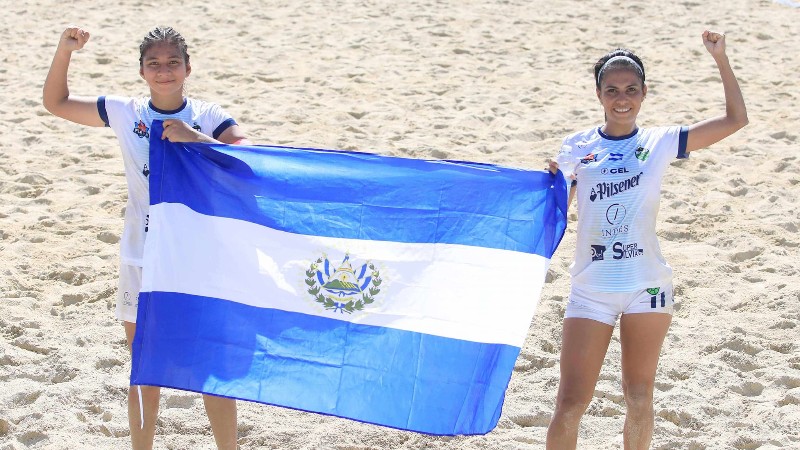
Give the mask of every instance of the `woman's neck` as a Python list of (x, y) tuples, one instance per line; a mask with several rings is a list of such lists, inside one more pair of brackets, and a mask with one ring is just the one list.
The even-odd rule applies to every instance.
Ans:
[(628, 124), (629, 123), (624, 124), (608, 122), (606, 122), (601, 129), (601, 130), (605, 135), (615, 137), (626, 136), (634, 132), (638, 128), (635, 122)]
[(178, 95), (160, 96), (151, 92), (151, 101), (152, 105), (160, 110), (169, 111), (177, 110), (183, 105), (184, 99), (182, 94)]

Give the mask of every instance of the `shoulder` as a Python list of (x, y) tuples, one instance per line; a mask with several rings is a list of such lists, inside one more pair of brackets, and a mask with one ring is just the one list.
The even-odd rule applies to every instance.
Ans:
[(594, 127), (573, 133), (564, 137), (561, 147), (560, 154), (572, 154), (580, 156), (586, 155), (589, 150), (593, 145), (602, 140), (602, 136), (598, 132), (599, 127)]
[(107, 126), (111, 126), (120, 119), (124, 119), (141, 111), (147, 108), (149, 97), (131, 97), (115, 95), (106, 95), (98, 97), (97, 104), (99, 114)]
[(198, 99), (189, 97), (187, 97), (187, 105), (194, 111), (202, 113), (209, 111), (222, 110), (222, 107), (216, 103)]
[(122, 104), (146, 104), (150, 97), (132, 97), (116, 95), (105, 95), (100, 97), (107, 103)]
[(600, 137), (598, 131), (599, 127), (595, 126), (595, 127), (590, 128), (575, 132), (564, 137), (563, 141), (564, 143), (579, 142), (584, 142), (592, 140)]
[(642, 135), (651, 138), (673, 138), (678, 136), (686, 127), (675, 125), (670, 126), (652, 127), (641, 128)]
[(123, 111), (133, 111), (146, 109), (149, 101), (149, 97), (130, 97), (114, 95), (107, 95), (98, 97), (98, 107), (101, 109), (105, 109), (116, 112)]

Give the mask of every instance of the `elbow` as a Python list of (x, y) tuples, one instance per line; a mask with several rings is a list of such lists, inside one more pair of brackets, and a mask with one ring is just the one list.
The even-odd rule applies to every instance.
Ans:
[(744, 112), (741, 116), (737, 118), (735, 123), (737, 131), (743, 128), (749, 124), (749, 120), (746, 112)]
[(746, 113), (745, 113), (742, 118), (741, 121), (741, 128), (742, 128), (749, 124), (749, 119)]
[(728, 125), (731, 129), (731, 134), (743, 128), (750, 123), (749, 122), (746, 109), (741, 111), (733, 112), (729, 112), (727, 119)]
[(43, 95), (42, 100), (42, 104), (47, 111), (54, 115), (57, 115), (58, 105), (59, 107), (59, 102), (53, 99), (46, 95)]

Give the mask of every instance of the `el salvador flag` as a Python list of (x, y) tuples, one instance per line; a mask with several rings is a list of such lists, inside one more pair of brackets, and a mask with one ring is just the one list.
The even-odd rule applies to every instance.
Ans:
[(435, 435), (486, 434), (496, 426), (512, 370), (534, 314), (551, 256), (562, 238), (566, 223), (566, 184), (561, 175), (464, 162), (416, 160), (360, 153), (278, 147), (172, 143), (161, 139), (162, 123), (155, 121), (150, 134), (150, 214), (130, 384), (156, 385), (276, 405)]

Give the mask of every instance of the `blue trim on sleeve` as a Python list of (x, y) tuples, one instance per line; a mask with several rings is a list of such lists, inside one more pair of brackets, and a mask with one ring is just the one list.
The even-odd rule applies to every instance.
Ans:
[(687, 152), (688, 130), (688, 126), (682, 126), (680, 130), (679, 137), (678, 150), (677, 159), (684, 159), (689, 158), (689, 153)]
[(236, 121), (232, 117), (223, 122), (213, 131), (212, 136), (214, 139), (218, 139), (219, 136), (226, 130), (232, 126), (237, 125)]
[(98, 112), (102, 121), (103, 121), (106, 127), (110, 127), (108, 116), (105, 103), (106, 96), (99, 96), (97, 100), (97, 104)]

